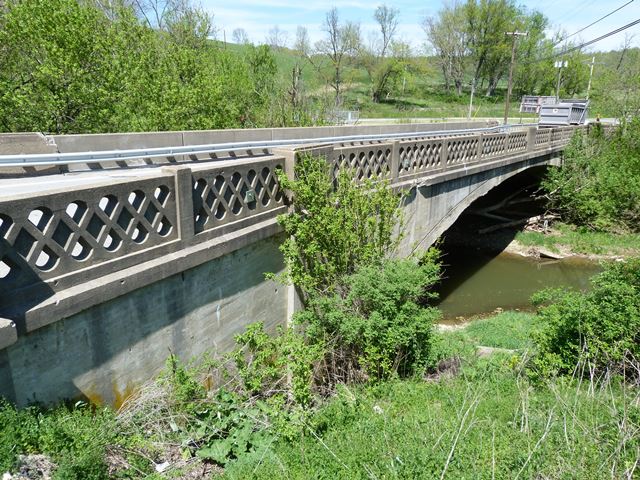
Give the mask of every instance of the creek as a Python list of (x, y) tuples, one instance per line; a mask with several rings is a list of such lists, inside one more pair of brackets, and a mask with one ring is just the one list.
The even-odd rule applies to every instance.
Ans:
[(534, 310), (530, 300), (532, 294), (547, 287), (566, 288), (584, 290), (588, 289), (590, 277), (601, 270), (599, 263), (580, 258), (567, 258), (559, 260), (537, 259), (505, 252), (495, 254), (481, 249), (456, 246), (445, 248), (443, 278), (437, 289), (440, 298), (438, 306), (441, 310), (443, 315), (442, 323), (453, 324), (489, 314), (499, 309), (508, 310)]

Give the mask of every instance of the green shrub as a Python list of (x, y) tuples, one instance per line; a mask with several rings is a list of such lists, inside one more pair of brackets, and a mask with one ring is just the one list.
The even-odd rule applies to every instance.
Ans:
[(104, 458), (104, 451), (99, 449), (82, 451), (77, 455), (67, 455), (63, 457), (53, 475), (53, 480), (101, 480), (110, 478), (107, 465)]
[(534, 296), (534, 302), (542, 305), (538, 313), (541, 324), (539, 330), (533, 336), (538, 351), (534, 361), (535, 369), (543, 375), (572, 372), (580, 361), (585, 361), (597, 369), (611, 368), (619, 366), (628, 358), (640, 359), (640, 259), (636, 259), (608, 264), (602, 274), (596, 275), (592, 281), (593, 289), (588, 293), (557, 290), (546, 290)]
[(278, 218), (288, 236), (281, 248), (285, 258), (288, 279), (306, 295), (322, 294), (337, 289), (340, 278), (355, 272), (358, 267), (380, 263), (397, 245), (400, 237), (394, 234), (400, 222), (399, 196), (392, 191), (384, 181), (366, 181), (361, 185), (355, 183), (351, 170), (340, 169), (335, 179), (330, 165), (325, 159), (304, 155), (296, 161), (295, 173), (296, 179), (292, 181), (281, 173), (280, 178), (282, 186), (291, 192), (293, 200), (293, 211)]
[(276, 335), (269, 335), (261, 322), (248, 326), (245, 332), (236, 337), (237, 348), (233, 354), (233, 358), (244, 388), (249, 395), (259, 395), (270, 396), (277, 392), (288, 390), (292, 401), (297, 405), (306, 406), (311, 403), (312, 395), (313, 373), (313, 365), (322, 355), (322, 344), (316, 343), (312, 345), (308, 344), (304, 336), (295, 332), (292, 328), (278, 328)]
[(628, 230), (636, 232), (640, 231), (640, 118), (636, 118), (621, 127), (607, 139), (599, 128), (594, 128), (589, 135), (579, 133), (575, 135), (564, 155), (565, 159), (562, 169), (550, 169), (542, 185), (548, 193), (552, 207), (559, 211), (565, 220), (595, 230)]
[(59, 467), (54, 472), (54, 477), (62, 479), (90, 479), (107, 478), (107, 470), (104, 458), (106, 445), (116, 442), (118, 431), (113, 412), (107, 409), (94, 409), (85, 403), (79, 402), (72, 407), (62, 406), (48, 410), (33, 406), (19, 410), (0, 398), (0, 472), (11, 471), (15, 468), (18, 455), (25, 454), (45, 454)]
[(323, 342), (327, 347), (327, 356), (324, 361), (323, 380), (328, 384), (360, 378), (364, 375), (369, 379), (378, 380), (396, 375), (407, 376), (422, 372), (428, 364), (432, 332), (432, 324), (439, 314), (437, 309), (421, 307), (420, 302), (427, 293), (427, 288), (437, 282), (439, 266), (431, 261), (420, 264), (410, 259), (398, 260), (386, 260), (380, 265), (365, 266), (344, 280), (341, 294), (319, 296), (313, 299), (305, 310), (295, 316), (295, 321), (304, 326), (307, 335), (312, 341)]

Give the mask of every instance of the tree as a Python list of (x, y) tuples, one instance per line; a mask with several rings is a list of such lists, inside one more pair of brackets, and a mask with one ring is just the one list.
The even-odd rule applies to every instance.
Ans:
[(615, 116), (622, 119), (640, 115), (640, 49), (633, 48), (625, 51), (624, 58), (621, 54), (616, 58), (611, 55), (599, 56), (600, 63), (605, 60), (606, 65), (596, 65), (594, 72), (592, 91), (592, 99), (601, 109), (605, 109)]
[(247, 32), (242, 28), (237, 28), (233, 30), (232, 35), (233, 42), (237, 44), (241, 44), (242, 45), (251, 43), (248, 36)]
[(133, 9), (124, 3), (107, 11), (102, 6), (75, 0), (23, 0), (10, 3), (0, 18), (0, 130), (69, 133), (227, 128), (268, 124), (268, 103), (251, 93), (276, 76), (271, 70), (265, 69), (259, 78), (253, 75), (241, 58), (211, 46), (208, 40), (207, 18), (188, 12), (164, 17), (164, 30), (149, 27), (146, 21), (139, 21)]
[(377, 7), (375, 12), (374, 17), (380, 28), (381, 38), (382, 42), (379, 54), (380, 57), (385, 57), (397, 31), (399, 10), (391, 8), (383, 4)]
[(514, 91), (522, 95), (542, 94), (548, 94), (555, 84), (553, 82), (555, 78), (552, 60), (539, 61), (543, 59), (551, 57), (553, 53), (553, 41), (545, 36), (545, 31), (548, 26), (548, 20), (542, 13), (534, 11), (526, 18), (524, 30), (529, 34), (518, 39), (517, 58), (517, 63), (514, 75)]
[(314, 54), (328, 60), (331, 73), (326, 75), (322, 64), (317, 62), (312, 55), (308, 56), (309, 60), (324, 77), (327, 82), (335, 92), (335, 106), (340, 105), (343, 85), (344, 81), (344, 71), (347, 61), (356, 54), (360, 46), (361, 42), (360, 28), (359, 24), (348, 22), (341, 24), (339, 18), (337, 9), (334, 7), (326, 14), (323, 28), (326, 38), (316, 43)]
[(397, 30), (399, 10), (381, 4), (375, 11), (374, 18), (378, 25), (379, 31), (370, 35), (369, 44), (360, 46), (358, 53), (358, 61), (367, 71), (371, 84), (371, 99), (377, 103), (390, 94), (398, 76), (403, 74), (406, 62), (410, 55), (410, 50), (408, 45), (401, 42), (396, 42), (395, 38)]
[(422, 27), (426, 34), (428, 41), (434, 49), (437, 55), (440, 67), (442, 71), (446, 90), (450, 91), (451, 83), (455, 86), (457, 94), (461, 96), (464, 79), (466, 58), (468, 54), (468, 38), (465, 9), (459, 5), (446, 6), (434, 17), (425, 18)]
[(281, 49), (287, 46), (288, 40), (288, 33), (280, 29), (277, 24), (270, 29), (268, 34), (266, 38), (266, 44), (275, 49)]
[(465, 6), (467, 22), (468, 43), (470, 56), (473, 66), (473, 89), (479, 80), (481, 85), (487, 84), (486, 96), (491, 96), (495, 91), (498, 81), (504, 76), (508, 69), (510, 61), (512, 43), (512, 39), (504, 33), (523, 29), (525, 13), (515, 5), (514, 0), (469, 0)]
[(372, 99), (375, 102), (380, 102), (383, 98), (387, 98), (397, 86), (404, 73), (409, 64), (411, 56), (411, 50), (409, 45), (403, 42), (393, 42), (390, 49), (391, 53), (390, 58), (383, 58), (377, 67), (373, 78)]

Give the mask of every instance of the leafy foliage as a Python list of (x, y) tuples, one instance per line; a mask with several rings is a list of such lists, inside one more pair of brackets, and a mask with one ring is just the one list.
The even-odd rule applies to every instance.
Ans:
[(534, 297), (534, 301), (541, 305), (538, 313), (540, 328), (533, 336), (538, 351), (533, 364), (537, 371), (543, 375), (572, 372), (580, 362), (585, 363), (598, 370), (621, 367), (627, 358), (640, 358), (640, 259), (636, 258), (623, 262), (608, 264), (603, 272), (592, 279), (593, 289), (586, 294), (570, 291), (550, 290), (542, 291)]
[(292, 193), (293, 211), (278, 218), (288, 236), (282, 247), (287, 268), (287, 279), (302, 291), (306, 304), (306, 309), (295, 316), (295, 322), (305, 334), (307, 345), (319, 345), (324, 351), (323, 360), (316, 370), (317, 388), (331, 390), (337, 382), (367, 379), (376, 380), (397, 375), (410, 375), (422, 372), (428, 363), (432, 320), (437, 317), (436, 311), (421, 306), (420, 301), (429, 296), (427, 290), (438, 278), (437, 253), (431, 252), (418, 263), (415, 259), (391, 260), (387, 257), (399, 243), (400, 235), (399, 197), (380, 179), (357, 184), (348, 170), (340, 170), (335, 176), (324, 159), (304, 156), (296, 163), (295, 179), (291, 180), (281, 174), (281, 183)]
[(326, 295), (314, 297), (306, 310), (296, 315), (295, 320), (304, 326), (306, 334), (312, 341), (321, 341), (327, 345), (327, 353), (319, 373), (322, 378), (321, 385), (330, 386), (339, 381), (349, 381), (362, 379), (379, 380), (397, 375), (406, 376), (423, 373), (430, 359), (432, 323), (440, 314), (436, 309), (421, 307), (420, 302), (427, 294), (426, 289), (438, 280), (439, 265), (431, 262), (419, 266), (413, 259), (403, 260), (386, 260), (380, 265), (365, 266), (345, 279), (341, 294)]
[(554, 378), (540, 388), (511, 368), (511, 358), (499, 355), (489, 360), (464, 361), (460, 375), (439, 381), (388, 381), (374, 387), (343, 388), (308, 421), (313, 433), (291, 442), (276, 443), (261, 462), (239, 460), (225, 471), (225, 479), (381, 478), (439, 478), (456, 479), (573, 478), (600, 480), (604, 472), (614, 478), (633, 477), (639, 442), (640, 413), (636, 405), (637, 389), (630, 385), (619, 385), (614, 381), (597, 384)]
[(565, 153), (565, 161), (562, 169), (551, 169), (543, 182), (543, 186), (548, 193), (552, 206), (561, 212), (565, 220), (596, 230), (624, 230), (638, 232), (640, 225), (640, 119), (636, 118), (621, 127), (609, 138), (605, 138), (601, 130), (595, 126), (588, 135), (579, 133), (575, 135)]
[(114, 424), (114, 413), (107, 409), (94, 410), (85, 403), (79, 402), (72, 408), (61, 406), (49, 411), (35, 406), (20, 410), (0, 399), (0, 472), (13, 471), (19, 454), (43, 453), (49, 456), (59, 466), (54, 472), (54, 479), (108, 479), (107, 465), (104, 460), (106, 446), (115, 440), (118, 432)]
[(400, 224), (399, 198), (384, 181), (366, 181), (360, 186), (356, 184), (350, 171), (340, 169), (336, 179), (332, 178), (331, 168), (324, 159), (303, 155), (296, 163), (294, 180), (289, 180), (283, 172), (279, 178), (283, 187), (291, 192), (293, 200), (293, 211), (278, 218), (288, 236), (281, 248), (287, 264), (288, 279), (308, 295), (333, 291), (341, 277), (354, 273), (359, 266), (379, 264), (398, 243), (399, 238), (392, 235)]
[(155, 29), (141, 22), (127, 2), (114, 2), (108, 9), (99, 2), (68, 0), (10, 0), (0, 12), (0, 131), (35, 131), (66, 133), (228, 128), (254, 126), (286, 126), (296, 118), (296, 125), (312, 121), (308, 116), (293, 115), (285, 93), (275, 87), (276, 71), (272, 52), (265, 46), (249, 51), (247, 59), (227, 52), (208, 39), (211, 28), (210, 19), (198, 9), (191, 8), (188, 1), (184, 3), (186, 10), (168, 15), (161, 28)]
[(313, 365), (322, 355), (322, 344), (308, 345), (303, 335), (295, 333), (292, 328), (279, 328), (276, 335), (268, 335), (261, 322), (248, 326), (245, 332), (235, 337), (238, 347), (233, 355), (238, 373), (247, 392), (251, 395), (271, 395), (275, 393), (285, 391), (288, 382), (290, 386), (290, 399), (296, 404), (302, 406), (308, 406), (312, 399)]

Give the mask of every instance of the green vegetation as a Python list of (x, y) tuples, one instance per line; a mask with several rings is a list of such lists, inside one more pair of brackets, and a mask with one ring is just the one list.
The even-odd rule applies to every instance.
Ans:
[[(467, 117), (471, 95), (474, 91), (471, 118), (503, 116), (511, 40), (504, 31), (527, 30), (531, 35), (518, 40), (511, 119), (519, 118), (517, 97), (523, 94), (554, 94), (556, 74), (551, 56), (557, 39), (544, 36), (548, 21), (540, 12), (526, 10), (512, 0), (471, 1), (444, 9), (432, 18), (424, 18), (425, 39), (432, 49), (425, 55), (399, 40), (397, 33), (398, 10), (380, 5), (372, 14), (380, 30), (374, 42), (364, 42), (358, 23), (341, 22), (337, 10), (329, 11), (324, 21), (328, 36), (312, 46), (303, 27), (292, 47), (225, 43), (210, 38), (215, 31), (211, 16), (188, 0), (180, 2), (168, 1), (156, 20), (149, 9), (154, 2), (46, 0), (6, 0), (0, 10), (0, 131), (41, 131), (49, 133), (68, 133), (318, 125), (333, 119), (333, 109), (359, 109), (361, 117), (432, 118)], [(638, 113), (639, 50), (625, 47), (619, 52), (598, 53), (592, 87), (592, 111), (600, 115), (625, 117)], [(569, 65), (562, 75), (561, 96), (584, 96), (588, 74), (587, 55), (577, 51), (568, 55)]]
[(240, 460), (226, 469), (224, 478), (236, 479), (309, 478), (437, 478), (460, 479), (566, 478), (599, 479), (605, 477), (622, 478), (634, 471), (637, 458), (639, 417), (636, 392), (631, 388), (611, 383), (583, 383), (552, 380), (542, 386), (533, 386), (514, 367), (510, 356), (498, 355), (490, 359), (465, 363), (456, 377), (437, 381), (390, 381), (374, 387), (344, 388), (308, 422), (307, 434), (293, 442), (279, 443), (258, 463)]
[(48, 455), (58, 467), (54, 474), (54, 479), (69, 479), (78, 478), (96, 479), (107, 478), (108, 470), (105, 460), (108, 445), (112, 445), (118, 438), (119, 431), (116, 427), (115, 413), (109, 409), (95, 410), (82, 401), (69, 408), (63, 406), (50, 410), (46, 410), (36, 407), (19, 410), (0, 399), (0, 472), (12, 471), (18, 454), (40, 453)]
[(597, 231), (630, 232), (639, 233), (640, 222), (640, 122), (637, 118), (624, 124), (608, 137), (598, 128), (593, 128), (589, 134), (576, 134), (566, 152), (563, 168), (550, 170), (543, 183), (552, 207), (560, 212), (564, 220)]
[(449, 337), (457, 337), (464, 342), (478, 346), (483, 346), (502, 349), (519, 350), (523, 350), (532, 347), (531, 335), (536, 323), (536, 316), (530, 313), (508, 311), (489, 318), (484, 318), (472, 321), (462, 329), (453, 331), (448, 334)]
[(247, 46), (241, 55), (234, 55), (208, 39), (213, 27), (210, 17), (202, 10), (184, 2), (167, 9), (155, 27), (140, 19), (144, 12), (137, 12), (126, 2), (78, 2), (74, 0), (9, 0), (0, 10), (0, 131), (37, 131), (64, 133), (198, 129), (266, 126), (307, 125), (312, 121), (302, 105), (294, 105), (289, 101), (285, 86), (278, 81), (276, 63), (268, 46)]
[[(296, 365), (312, 365), (316, 360), (299, 356), (307, 350), (292, 331), (275, 337), (266, 335), (260, 325), (253, 326), (238, 338), (240, 348), (224, 362), (199, 361), (198, 366), (182, 364), (172, 356), (159, 379), (143, 388), (117, 415), (107, 410), (92, 410), (83, 405), (46, 411), (33, 408), (19, 411), (4, 403), (0, 408), (0, 468), (11, 469), (19, 453), (46, 452), (58, 465), (53, 478), (139, 478), (176, 478), (196, 474), (232, 478), (506, 478), (635, 478), (640, 441), (640, 398), (636, 382), (639, 324), (640, 260), (611, 264), (594, 281), (594, 290), (583, 299), (578, 293), (556, 293), (535, 315), (511, 312), (476, 321), (465, 328), (431, 335), (433, 364), (424, 374), (373, 381), (372, 377), (337, 385), (329, 399), (322, 399), (316, 389), (307, 397), (292, 398), (286, 394), (288, 377), (299, 378)], [(512, 350), (479, 358), (474, 351), (479, 345)], [(574, 368), (546, 369), (559, 358)], [(155, 467), (170, 459), (172, 465), (160, 475)], [(204, 385), (224, 384), (209, 394)]]
[[(629, 358), (636, 362), (640, 355), (640, 259), (636, 258), (627, 261), (609, 264), (602, 273), (594, 277), (592, 290), (585, 294), (563, 290), (544, 290), (534, 297), (535, 302), (544, 305), (538, 310), (542, 327), (534, 336), (536, 346), (535, 369), (545, 375), (574, 372), (580, 363), (591, 374), (605, 370), (620, 371), (627, 367)], [(637, 376), (638, 372), (629, 371), (628, 376)]]
[(383, 182), (366, 181), (358, 186), (350, 170), (332, 171), (323, 159), (304, 155), (296, 164), (294, 181), (280, 174), (281, 184), (292, 194), (294, 210), (278, 219), (288, 235), (281, 248), (285, 258), (286, 270), (283, 280), (295, 284), (305, 301), (305, 309), (294, 316), (295, 328), (304, 332), (306, 345), (323, 350), (322, 360), (314, 370), (315, 389), (330, 391), (338, 383), (362, 378), (378, 379), (419, 374), (429, 364), (432, 322), (439, 315), (435, 309), (423, 306), (432, 295), (427, 291), (438, 279), (437, 251), (426, 252), (421, 259), (390, 259), (389, 254), (393, 252), (402, 236), (393, 234), (401, 225), (400, 198)]
[(578, 227), (560, 222), (554, 223), (550, 233), (527, 231), (518, 232), (515, 238), (521, 245), (528, 246), (543, 247), (555, 252), (559, 252), (563, 249), (568, 249), (573, 252), (582, 254), (613, 255), (629, 256), (640, 253), (640, 233), (614, 233), (599, 231), (593, 231), (586, 227)]

